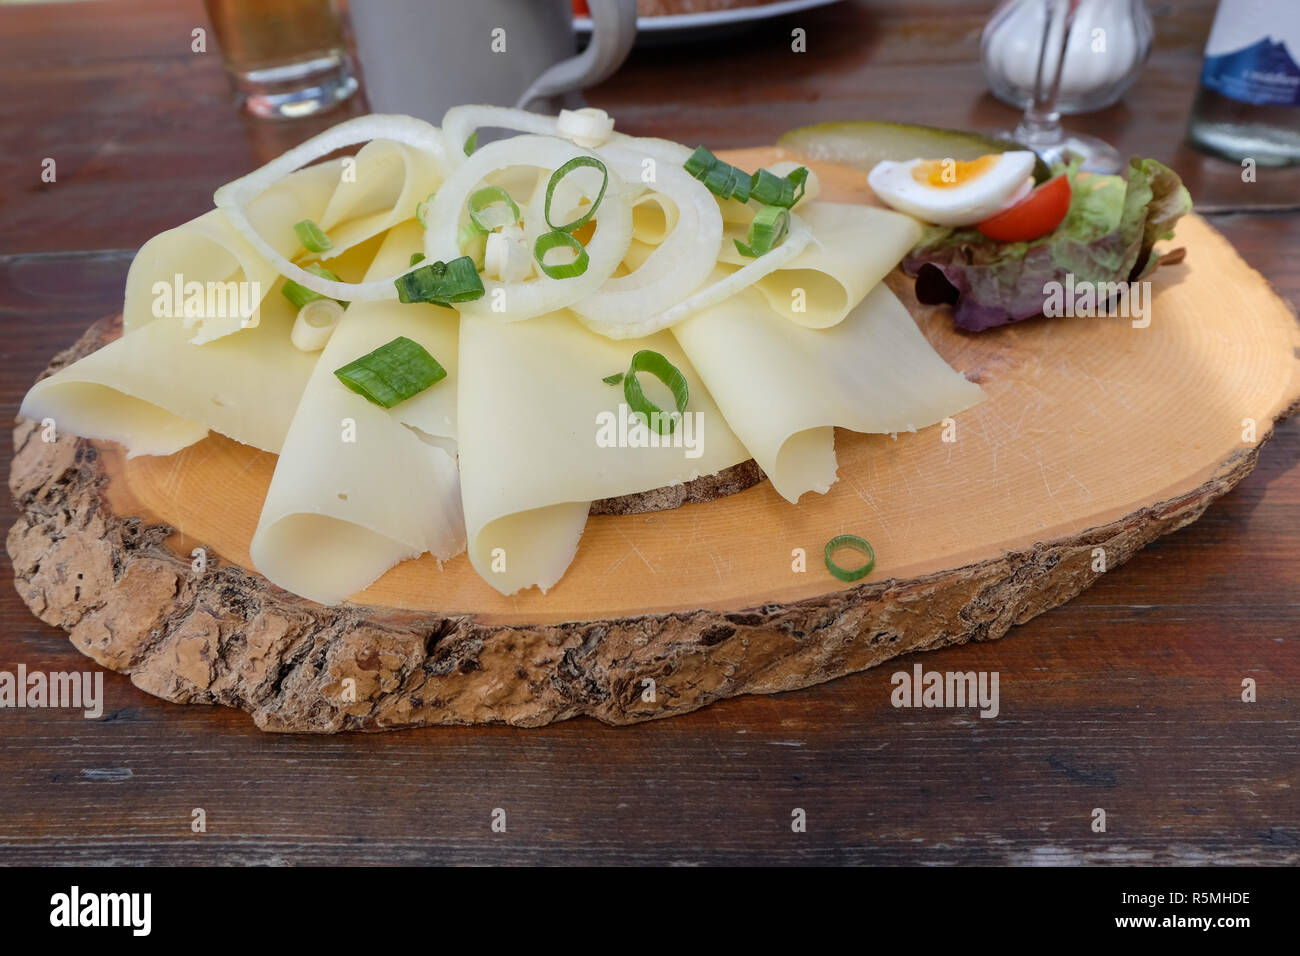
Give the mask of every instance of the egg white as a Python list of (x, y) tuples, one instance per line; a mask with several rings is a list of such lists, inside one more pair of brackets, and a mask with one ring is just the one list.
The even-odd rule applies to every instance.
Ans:
[(931, 186), (914, 178), (913, 171), (917, 165), (930, 160), (916, 159), (902, 162), (880, 161), (869, 173), (868, 182), (877, 197), (894, 209), (930, 223), (954, 227), (973, 225), (1009, 207), (1024, 198), (1033, 188), (1032, 174), (1036, 158), (1032, 151), (1018, 150), (1000, 154), (990, 169), (967, 182), (941, 188)]

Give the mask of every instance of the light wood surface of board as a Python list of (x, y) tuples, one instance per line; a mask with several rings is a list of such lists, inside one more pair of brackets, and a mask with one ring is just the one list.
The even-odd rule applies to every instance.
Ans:
[[(1300, 329), (1289, 309), (1225, 241), (1199, 217), (1182, 220), (1174, 244), (1188, 249), (1184, 263), (1159, 269), (1151, 278), (1150, 326), (1137, 329), (1128, 318), (1033, 320), (978, 335), (955, 330), (947, 309), (918, 306), (905, 279), (894, 283), (931, 343), (950, 364), (981, 384), (989, 398), (955, 418), (955, 441), (944, 442), (939, 426), (895, 437), (836, 432), (839, 480), (827, 495), (806, 494), (797, 507), (782, 500), (766, 483), (727, 498), (651, 514), (592, 517), (566, 576), (545, 596), (535, 589), (506, 598), (484, 583), (463, 555), (441, 566), (430, 556), (400, 564), (354, 598), (359, 604), (473, 615), (483, 623), (543, 623), (631, 616), (707, 607), (724, 610), (798, 601), (848, 587), (824, 572), (820, 549), (833, 535), (852, 532), (870, 539), (878, 557), (872, 580), (922, 577), (1097, 527), (1201, 485), (1232, 456), (1248, 448), (1243, 421), (1253, 419), (1260, 437), (1300, 392)], [(248, 549), (276, 457), (215, 435), (171, 457), (126, 459), (114, 445), (101, 445), (113, 478), (107, 491), (116, 511), (163, 522), (177, 529), (180, 554), (201, 545), (250, 570)], [(819, 164), (824, 199), (873, 202), (862, 173), (843, 167)], [(722, 154), (741, 167), (755, 168), (792, 155), (779, 150), (753, 149)], [(792, 572), (792, 549), (807, 551), (808, 572)]]

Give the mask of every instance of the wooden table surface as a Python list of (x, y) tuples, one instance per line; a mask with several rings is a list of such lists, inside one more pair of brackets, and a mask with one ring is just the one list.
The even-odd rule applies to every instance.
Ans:
[[(1192, 526), (1158, 542), (1072, 602), (1017, 628), (1004, 640), (910, 658), (803, 692), (727, 701), (684, 717), (614, 730), (586, 718), (534, 731), (497, 727), (322, 738), (263, 735), (241, 712), (166, 704), (105, 673), (106, 717), (90, 722), (69, 711), (0, 710), (0, 863), (464, 863), (468, 862), (1293, 863), (1300, 859), (1300, 662), (1300, 422), (1281, 426), (1254, 473)], [(147, 237), (209, 209), (212, 189), (364, 106), (360, 99), (328, 117), (279, 125), (248, 120), (234, 112), (217, 54), (190, 53), (190, 30), (207, 22), (197, 0), (105, 0), (0, 7), (0, 400), (8, 417), (35, 375), (93, 319), (117, 310), (132, 253)], [(766, 143), (789, 127), (826, 119), (879, 118), (987, 129), (1014, 123), (1015, 113), (987, 95), (978, 64), (978, 34), (992, 0), (847, 2), (758, 26), (740, 42), (638, 50), (620, 73), (588, 95), (627, 131), (725, 147)], [(1237, 166), (1195, 154), (1181, 140), (1214, 3), (1155, 1), (1156, 52), (1122, 105), (1068, 123), (1175, 165), (1215, 224), (1292, 303), (1300, 299), (1300, 170), (1261, 171), (1256, 183), (1242, 183)], [(971, 711), (893, 710), (889, 675), (919, 660), (927, 668), (1000, 672), (1001, 716), (982, 721)], [(0, 670), (92, 670), (61, 633), (38, 622), (9, 587), (0, 588)], [(807, 54), (789, 53), (790, 29), (807, 30)], [(1239, 701), (1244, 677), (1258, 681), (1258, 703)], [(57, 160), (57, 182), (41, 183), (43, 158)], [(1107, 833), (1091, 832), (1091, 812), (1107, 810)], [(807, 832), (791, 832), (792, 809), (806, 810)], [(191, 832), (191, 812), (206, 810), (207, 833)], [(506, 810), (506, 833), (491, 832), (493, 809)]]

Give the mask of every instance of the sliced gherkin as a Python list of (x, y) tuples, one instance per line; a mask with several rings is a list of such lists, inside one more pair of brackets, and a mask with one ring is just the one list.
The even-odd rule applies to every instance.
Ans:
[[(1027, 148), (1021, 144), (976, 133), (932, 127), (890, 122), (862, 121), (842, 121), (811, 125), (788, 131), (779, 138), (777, 145), (800, 153), (813, 160), (837, 162), (867, 170), (882, 160), (903, 161), (917, 158), (971, 160), (983, 155)], [(1040, 157), (1034, 167), (1035, 182), (1043, 182), (1050, 178), (1050, 170)]]

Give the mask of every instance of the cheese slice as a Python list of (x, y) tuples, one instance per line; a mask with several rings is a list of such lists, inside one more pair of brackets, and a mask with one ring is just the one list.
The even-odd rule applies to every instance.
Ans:
[[(456, 457), (457, 314), (433, 305), (385, 301), (352, 303), (321, 354), (286, 436), (250, 549), (255, 568), (275, 584), (320, 603), (337, 604), (368, 585), (395, 563), (428, 552), (444, 560), (464, 549), (465, 537)], [(392, 409), (384, 409), (344, 386), (333, 371), (401, 335), (419, 342), (448, 372), (447, 377)], [(397, 273), (422, 246), (422, 230), (413, 220), (388, 232), (367, 279)]]
[[(666, 332), (638, 340), (614, 341), (589, 331), (567, 310), (511, 324), (486, 316), (461, 314), (458, 407), (461, 481), (470, 560), (483, 578), (505, 595), (533, 585), (546, 590), (558, 581), (572, 560), (592, 501), (659, 488), (717, 472), (751, 457), (727, 424), (713, 398), (677, 343)], [(602, 378), (628, 369), (633, 354), (643, 348), (660, 352), (684, 374), (690, 387), (689, 417), (667, 436), (653, 434), (628, 413), (622, 386), (607, 385)], [(648, 397), (662, 408), (671, 408), (671, 398), (651, 375), (638, 376)]]
[[(816, 201), (800, 204), (797, 212), (811, 231), (815, 240), (788, 264), (753, 283), (772, 309), (787, 319), (817, 330), (837, 325), (887, 275), (919, 240), (923, 229), (915, 219), (895, 212), (862, 205)], [(719, 261), (739, 265), (754, 261), (739, 254), (733, 239), (747, 239), (748, 224), (731, 224), (723, 241)]]
[[(129, 334), (160, 318), (176, 319), (192, 330), (191, 342), (203, 344), (258, 324), (261, 316), (259, 309), (280, 278), (276, 270), (230, 225), (221, 211), (213, 210), (196, 219), (153, 237), (140, 248), (128, 272), (123, 310), (124, 330)], [(301, 249), (292, 225), (303, 219), (319, 220), (339, 181), (340, 163), (327, 162), (292, 173), (250, 204), (250, 222), (277, 249), (289, 257)], [(208, 314), (183, 314), (169, 290), (178, 287), (183, 291), (189, 283), (225, 290), (225, 307)], [(248, 315), (230, 307), (231, 300), (254, 306)], [(230, 283), (236, 283), (234, 296), (229, 296)], [(256, 296), (247, 294), (256, 287)], [(238, 283), (251, 283), (241, 289)]]
[(443, 179), (430, 153), (390, 140), (374, 140), (363, 146), (337, 179), (337, 184), (318, 222), (330, 237), (333, 247), (329, 254), (337, 256), (356, 245), (414, 216), (417, 205), (437, 189)]
[[(86, 437), (115, 441), (125, 446), (128, 456), (171, 454), (207, 436), (209, 428), (247, 445), (278, 453), (319, 353), (304, 353), (293, 346), (290, 335), (298, 311), (281, 292), (282, 280), (272, 277), (270, 295), (261, 301), (262, 322), (235, 335), (223, 336), (200, 346), (192, 343), (190, 330), (179, 316), (149, 322), (33, 386), (25, 399), (20, 413), (34, 419), (54, 418), (57, 428)], [(363, 277), (378, 246), (378, 239), (357, 246), (327, 264), (348, 282)]]
[(261, 325), (198, 347), (190, 343), (190, 333), (178, 318), (152, 321), (32, 386), (19, 412), (30, 419), (52, 418), (60, 431), (124, 444), (129, 456), (170, 454), (205, 437), (210, 429), (265, 451), (278, 452), (317, 356), (301, 352), (291, 344), (290, 333), (297, 310), (277, 292), (265, 301)]
[(674, 326), (672, 331), (719, 405), (728, 422), (781, 495), (793, 503), (809, 490), (824, 493), (836, 479), (833, 425), (868, 434), (913, 431), (938, 422), (983, 400), (983, 390), (954, 370), (933, 350), (902, 303), (883, 283), (876, 286), (836, 327), (818, 330), (803, 328), (773, 311), (756, 290), (749, 289)]

